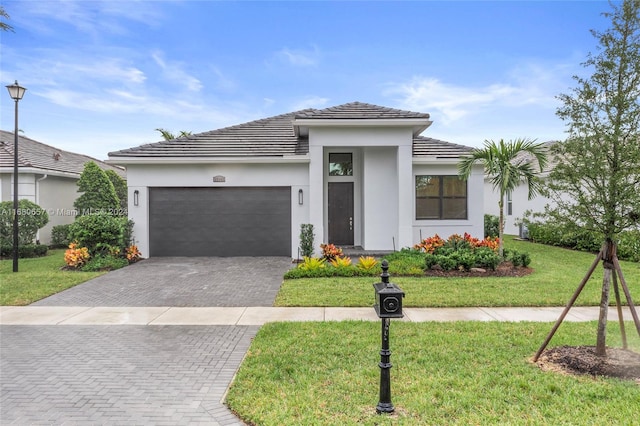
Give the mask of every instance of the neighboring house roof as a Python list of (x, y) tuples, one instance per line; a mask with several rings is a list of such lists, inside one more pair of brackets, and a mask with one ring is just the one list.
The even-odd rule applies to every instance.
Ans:
[[(125, 179), (125, 173), (123, 169), (88, 156), (59, 149), (54, 147), (34, 140), (24, 136), (18, 135), (18, 163), (19, 167), (41, 170), (42, 174), (53, 173), (70, 174), (80, 176), (84, 168), (85, 163), (92, 161), (104, 170), (113, 170)], [(0, 130), (0, 168), (13, 168), (14, 164), (14, 133)]]
[[(307, 109), (258, 120), (166, 141), (152, 143), (109, 153), (109, 157), (287, 157), (308, 154), (309, 144), (307, 133), (298, 131), (298, 123), (306, 123), (325, 120), (332, 122), (346, 120), (415, 120), (417, 128), (425, 129), (429, 124), (429, 114), (407, 111), (358, 102), (354, 102), (320, 110), (314, 109)], [(471, 148), (417, 135), (414, 139), (413, 155), (418, 157), (457, 158), (471, 150)]]
[[(547, 164), (545, 168), (541, 173), (547, 173), (551, 171), (555, 166), (558, 163), (551, 152), (551, 148), (555, 145), (562, 142), (558, 141), (547, 141), (549, 142), (542, 143), (542, 145), (547, 154)], [(516, 163), (527, 162), (531, 163), (535, 162), (534, 166), (537, 167), (537, 162), (533, 156), (529, 152), (521, 151), (514, 157), (513, 162)]]

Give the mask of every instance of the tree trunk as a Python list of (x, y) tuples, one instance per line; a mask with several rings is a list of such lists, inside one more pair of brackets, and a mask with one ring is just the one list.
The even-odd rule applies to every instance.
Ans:
[(606, 356), (606, 333), (608, 309), (610, 297), (610, 289), (613, 266), (612, 260), (615, 253), (615, 248), (614, 244), (611, 240), (607, 240), (604, 252), (603, 260), (604, 272), (600, 306), (599, 318), (597, 330), (596, 355), (604, 357)]

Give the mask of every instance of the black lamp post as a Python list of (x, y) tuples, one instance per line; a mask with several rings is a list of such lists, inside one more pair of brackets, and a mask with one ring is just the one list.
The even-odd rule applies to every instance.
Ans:
[(13, 208), (14, 212), (13, 229), (13, 272), (18, 272), (18, 189), (18, 103), (24, 95), (26, 88), (20, 86), (16, 80), (14, 84), (6, 86), (9, 92), (10, 97), (15, 101), (15, 118), (14, 141), (14, 166), (13, 197)]

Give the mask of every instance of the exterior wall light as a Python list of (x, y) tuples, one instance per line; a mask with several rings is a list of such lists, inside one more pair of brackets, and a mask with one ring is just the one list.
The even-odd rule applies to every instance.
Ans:
[(298, 194), (298, 203), (299, 205), (303, 205), (303, 190), (301, 189), (299, 189)]
[(133, 194), (133, 200), (134, 206), (138, 206), (139, 204), (139, 191), (137, 190), (135, 190)]

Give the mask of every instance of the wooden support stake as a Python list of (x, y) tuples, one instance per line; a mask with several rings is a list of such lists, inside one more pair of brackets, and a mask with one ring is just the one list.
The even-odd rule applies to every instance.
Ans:
[(564, 310), (545, 340), (533, 358), (533, 362), (537, 362), (538, 358), (545, 349), (571, 308), (575, 302), (602, 258), (605, 247), (604, 245), (596, 257), (589, 270), (574, 293)]
[(625, 328), (620, 295), (617, 279), (617, 271), (615, 268), (612, 275), (613, 281), (613, 285), (616, 301), (619, 323), (621, 332), (621, 336), (623, 345), (623, 349), (627, 349), (628, 347)]
[(640, 319), (638, 318), (638, 314), (635, 307), (628, 287), (625, 280), (617, 257), (613, 257), (613, 261), (615, 269), (619, 275), (620, 281), (628, 303), (639, 337), (640, 335)]

